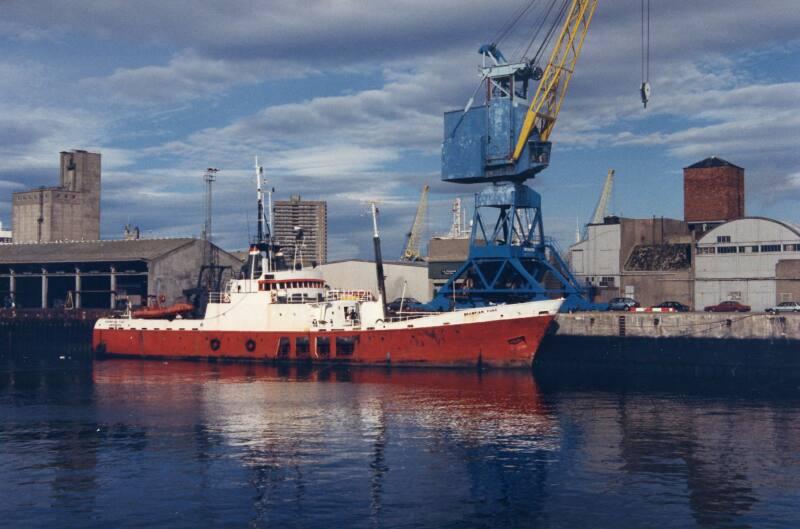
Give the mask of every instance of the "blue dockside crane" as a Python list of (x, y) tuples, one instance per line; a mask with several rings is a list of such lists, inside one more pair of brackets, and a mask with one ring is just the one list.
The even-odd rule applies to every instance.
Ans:
[[(597, 4), (597, 0), (563, 0), (544, 36), (534, 59), (508, 62), (495, 43), (482, 46), (478, 52), (482, 55), (481, 82), (464, 109), (448, 112), (444, 115), (444, 138), (442, 152), (442, 181), (464, 184), (491, 184), (475, 195), (475, 205), (467, 260), (438, 292), (430, 304), (435, 310), (565, 297), (562, 311), (593, 308), (586, 289), (573, 275), (553, 239), (546, 236), (543, 224), (541, 195), (524, 183), (549, 166), (551, 146), (549, 139)], [(549, 60), (543, 68), (537, 65), (538, 56), (552, 41), (553, 45)], [(485, 89), (485, 103), (472, 105), (480, 89)], [(543, 21), (531, 42), (545, 25)]]

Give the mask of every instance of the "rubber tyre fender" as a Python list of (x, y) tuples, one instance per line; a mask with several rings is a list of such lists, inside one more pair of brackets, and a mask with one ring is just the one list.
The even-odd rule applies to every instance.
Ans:
[(218, 351), (221, 347), (221, 343), (219, 339), (217, 338), (212, 338), (209, 343), (210, 348), (214, 351)]
[(248, 339), (245, 343), (245, 347), (248, 352), (254, 352), (256, 349), (256, 342), (252, 339)]

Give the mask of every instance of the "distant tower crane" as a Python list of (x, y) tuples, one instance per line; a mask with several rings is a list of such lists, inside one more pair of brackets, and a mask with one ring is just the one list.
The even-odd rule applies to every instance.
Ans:
[(429, 185), (425, 185), (422, 190), (415, 217), (411, 229), (406, 235), (406, 239), (403, 251), (400, 260), (403, 261), (424, 261), (420, 246), (425, 217), (427, 212), (428, 202)]
[[(540, 195), (524, 183), (549, 165), (551, 145), (549, 140), (597, 5), (597, 0), (563, 0), (555, 11), (548, 9), (532, 37), (527, 52), (538, 39), (541, 43), (532, 59), (523, 57), (517, 62), (509, 62), (498, 48), (499, 42), (522, 17), (524, 10), (502, 31), (499, 39), (478, 49), (483, 58), (481, 86), (485, 85), (485, 104), (473, 105), (472, 97), (464, 109), (445, 113), (442, 159), (442, 181), (458, 183), (489, 183), (488, 187), (476, 194), (468, 259), (450, 278), (431, 303), (432, 309), (445, 310), (453, 306), (475, 306), (558, 297), (566, 298), (561, 310), (591, 306), (584, 288), (571, 273), (551, 238), (545, 238)], [(552, 43), (552, 52), (543, 68), (539, 66), (540, 55)], [(529, 97), (529, 86), (538, 82), (535, 92)], [(541, 28), (547, 28), (542, 38), (537, 37)]]
[[(589, 224), (601, 224), (606, 216), (608, 215), (608, 206), (610, 202), (613, 190), (615, 171), (614, 169), (609, 169), (599, 198)], [(587, 230), (585, 228), (583, 235), (582, 240), (586, 240), (588, 236)]]

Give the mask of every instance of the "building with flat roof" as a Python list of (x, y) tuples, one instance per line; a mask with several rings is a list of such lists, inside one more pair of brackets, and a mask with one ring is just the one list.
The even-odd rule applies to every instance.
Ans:
[[(429, 301), (431, 297), (428, 281), (428, 272), (426, 263), (420, 262), (392, 261), (384, 261), (383, 265), (385, 277), (385, 284), (388, 303), (403, 296), (425, 302)], [(319, 267), (327, 284), (333, 289), (348, 290), (367, 290), (377, 296), (378, 291), (376, 267), (374, 260), (356, 259), (350, 259), (339, 261), (329, 262)]]
[(80, 150), (60, 152), (60, 178), (59, 185), (14, 193), (12, 197), (12, 225), (14, 241), (20, 243), (38, 243), (62, 241), (99, 240), (100, 233), (101, 154)]
[(428, 278), (430, 287), (431, 297), (454, 275), (467, 259), (469, 255), (469, 244), (470, 240), (466, 235), (458, 236), (436, 237), (431, 238), (428, 245)]
[(287, 255), (291, 255), (288, 250), (295, 248), (295, 241), (302, 234), (302, 241), (303, 261), (306, 266), (327, 263), (327, 202), (302, 200), (300, 195), (292, 195), (289, 200), (281, 201), (275, 201), (273, 207), (273, 235), (286, 251)]
[(3, 224), (4, 223), (0, 222), (0, 244), (12, 243), (13, 239), (13, 235), (11, 230), (7, 230), (3, 228)]
[[(195, 238), (177, 238), (16, 244), (0, 245), (0, 299), (6, 308), (114, 308), (118, 299), (127, 299), (134, 305), (146, 305), (149, 299), (162, 298), (164, 303), (170, 304), (182, 298), (184, 290), (196, 287), (206, 248), (210, 243)], [(217, 252), (219, 265), (231, 267), (231, 272), (237, 275), (242, 262), (229, 254), (212, 246)]]
[(635, 219), (610, 216), (605, 218), (603, 223), (587, 225), (587, 238), (569, 247), (569, 262), (575, 277), (583, 284), (591, 289), (597, 302), (606, 302), (615, 297), (621, 296), (634, 297), (646, 306), (669, 300), (677, 301), (691, 306), (693, 302), (691, 237), (686, 223), (677, 219), (661, 218)]

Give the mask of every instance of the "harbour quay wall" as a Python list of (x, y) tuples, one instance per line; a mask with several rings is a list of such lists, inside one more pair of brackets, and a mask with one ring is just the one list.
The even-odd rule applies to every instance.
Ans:
[(71, 310), (5, 309), (0, 311), (0, 356), (4, 357), (45, 359), (47, 355), (59, 357), (91, 358), (92, 354), (91, 348), (92, 330), (97, 319), (108, 315), (111, 311), (95, 310)]
[(719, 368), (729, 371), (795, 370), (800, 374), (800, 314), (732, 313), (643, 313), (621, 312), (583, 312), (559, 315), (542, 344), (534, 362), (541, 365), (618, 366), (642, 366), (688, 368)]

